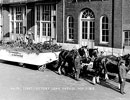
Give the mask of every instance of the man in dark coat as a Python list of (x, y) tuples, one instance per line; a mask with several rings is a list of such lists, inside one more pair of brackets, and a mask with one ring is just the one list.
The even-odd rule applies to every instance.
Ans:
[(125, 94), (124, 90), (125, 86), (126, 77), (127, 71), (126, 73), (127, 67), (125, 66), (125, 62), (123, 60), (119, 62), (119, 76), (120, 90), (121, 94)]

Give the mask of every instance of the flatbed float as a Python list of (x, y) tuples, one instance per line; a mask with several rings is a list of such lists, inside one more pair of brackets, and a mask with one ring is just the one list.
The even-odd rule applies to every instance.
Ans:
[(29, 64), (38, 66), (39, 70), (44, 70), (46, 68), (46, 64), (50, 63), (54, 61), (58, 60), (59, 51), (55, 52), (50, 52), (50, 51), (48, 52), (36, 54), (37, 53), (29, 53), (18, 51), (8, 50), (4, 49), (0, 49), (0, 59), (2, 60), (14, 62), (18, 62), (20, 65), (24, 66), (24, 64)]

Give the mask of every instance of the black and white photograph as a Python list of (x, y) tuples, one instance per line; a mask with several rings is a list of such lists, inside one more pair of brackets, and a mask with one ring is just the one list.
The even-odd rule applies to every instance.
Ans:
[(130, 0), (0, 0), (0, 100), (130, 100)]

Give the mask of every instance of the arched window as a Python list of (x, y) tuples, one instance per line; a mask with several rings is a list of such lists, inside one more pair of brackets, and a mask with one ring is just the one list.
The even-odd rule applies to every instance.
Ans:
[(72, 16), (68, 16), (67, 19), (67, 40), (73, 40), (74, 38), (74, 18)]
[(82, 23), (82, 39), (94, 40), (95, 36), (95, 20), (94, 22), (95, 16), (92, 10), (89, 9), (85, 9), (82, 13), (81, 19)]
[(82, 19), (91, 18), (95, 18), (95, 16), (93, 12), (89, 9), (87, 9), (83, 12), (82, 17)]
[(109, 24), (108, 17), (106, 16), (102, 16), (100, 20), (100, 43), (108, 43), (109, 41)]

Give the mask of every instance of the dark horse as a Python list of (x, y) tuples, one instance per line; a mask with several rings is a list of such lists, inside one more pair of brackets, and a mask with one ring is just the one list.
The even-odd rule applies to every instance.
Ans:
[(120, 78), (119, 75), (120, 77), (119, 73), (120, 75), (119, 70), (120, 63), (123, 59), (125, 61), (125, 65), (127, 69), (127, 73), (130, 69), (130, 54), (126, 54), (126, 55), (118, 57), (114, 56), (115, 55), (110, 55), (96, 58), (94, 62), (93, 67), (95, 70), (95, 78), (97, 78), (97, 82), (99, 82), (99, 79), (98, 79), (101, 74), (103, 74), (105, 77), (105, 79), (108, 79), (108, 74), (113, 75), (118, 75), (118, 78)]
[[(119, 70), (120, 62), (123, 61), (124, 61), (126, 68), (127, 73), (130, 69), (130, 54), (128, 54), (118, 57), (112, 56), (111, 58), (109, 57), (106, 58), (106, 61), (104, 67), (105, 71), (104, 69), (105, 73), (106, 76), (108, 74), (106, 73), (115, 73), (119, 75)], [(106, 78), (107, 78), (108, 77), (106, 77)]]
[(98, 49), (99, 48), (90, 48), (92, 49), (88, 49), (89, 55), (92, 59), (92, 57), (97, 57), (99, 52)]
[[(68, 50), (62, 50), (59, 55), (58, 64), (57, 69), (58, 67), (58, 72), (59, 74), (63, 73), (66, 74), (70, 73), (73, 74), (75, 79), (78, 80), (79, 78), (80, 70), (82, 67), (81, 65), (82, 61), (87, 61), (89, 62), (90, 60), (87, 56), (86, 58), (86, 54), (85, 49), (87, 49), (87, 46), (82, 46), (82, 47), (78, 49)], [(65, 65), (68, 64), (67, 66)]]

